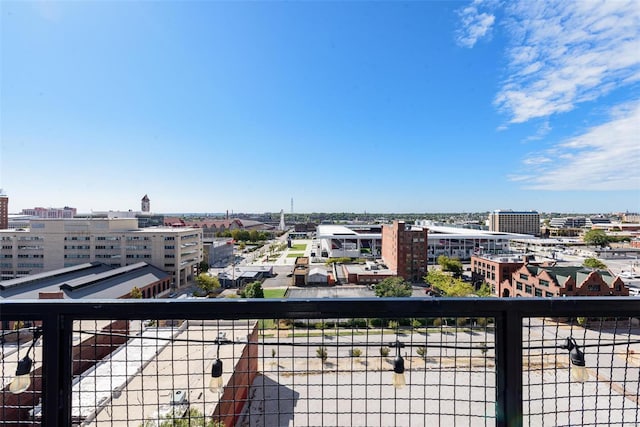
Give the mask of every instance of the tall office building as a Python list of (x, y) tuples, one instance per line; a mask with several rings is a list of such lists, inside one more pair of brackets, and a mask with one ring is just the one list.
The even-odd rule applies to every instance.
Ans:
[(501, 210), (495, 210), (489, 214), (489, 230), (493, 231), (511, 233), (526, 234), (538, 236), (540, 235), (540, 214), (536, 211), (523, 211)]
[(383, 225), (382, 230), (382, 258), (388, 268), (396, 272), (397, 275), (409, 281), (416, 282), (421, 281), (427, 272), (427, 267), (428, 229), (424, 227), (415, 227), (407, 226), (404, 221), (395, 221), (390, 225)]
[(8, 196), (3, 193), (2, 189), (0, 189), (0, 230), (8, 228), (8, 204), (9, 200)]
[(188, 227), (158, 227), (138, 228), (138, 220), (134, 218), (102, 218), (80, 219), (42, 219), (32, 220), (28, 230), (0, 230), (0, 281), (96, 261), (115, 267), (130, 265), (142, 261), (146, 262), (170, 274), (176, 288), (185, 285), (194, 274), (196, 265), (203, 259), (202, 230)]

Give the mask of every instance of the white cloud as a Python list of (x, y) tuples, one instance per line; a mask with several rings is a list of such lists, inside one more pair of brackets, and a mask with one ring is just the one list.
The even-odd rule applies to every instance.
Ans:
[(545, 121), (538, 129), (534, 135), (530, 136), (525, 139), (525, 142), (530, 141), (540, 140), (544, 138), (552, 129), (549, 123), (549, 121)]
[(526, 189), (545, 190), (636, 190), (640, 194), (640, 130), (640, 100), (636, 102), (614, 108), (611, 119), (605, 123), (591, 128), (581, 135), (562, 141), (551, 148), (539, 153), (531, 153), (523, 162), (527, 170), (521, 174), (508, 177), (511, 181), (524, 182), (526, 177)]
[(487, 6), (492, 9), (494, 3), (480, 0), (475, 0), (472, 4), (457, 11), (460, 19), (460, 24), (456, 34), (456, 41), (460, 46), (470, 48), (474, 46), (479, 39), (489, 35), (495, 21), (495, 15), (484, 11), (480, 11), (479, 8)]
[[(605, 2), (587, 1), (565, 1), (535, 2), (525, 0), (513, 3), (508, 3), (504, 10), (505, 16), (505, 27), (510, 38), (507, 54), (508, 64), (506, 78), (495, 99), (495, 105), (510, 118), (510, 123), (519, 123), (572, 110), (579, 103), (597, 99), (617, 88), (640, 80), (640, 3), (636, 0), (622, 0)], [(464, 22), (473, 22), (469, 17), (479, 16), (475, 3), (462, 10), (475, 9), (476, 13), (461, 13)], [(475, 40), (470, 34), (466, 39), (469, 46), (473, 46)]]

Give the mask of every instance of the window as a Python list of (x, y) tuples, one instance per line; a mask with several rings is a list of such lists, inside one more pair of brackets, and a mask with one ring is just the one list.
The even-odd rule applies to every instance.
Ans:
[(518, 290), (522, 290), (523, 288), (523, 284), (521, 282), (517, 281), (516, 284), (516, 289)]
[(530, 285), (525, 285), (525, 292), (531, 294), (532, 294), (532, 286)]
[(535, 291), (535, 296), (538, 297), (542, 297), (543, 295), (543, 291), (540, 289), (536, 288)]
[(541, 279), (539, 281), (540, 286), (549, 287), (549, 282), (545, 280)]
[(528, 275), (523, 273), (520, 273), (519, 277), (524, 280), (528, 280)]
[(593, 292), (600, 292), (600, 285), (596, 284), (591, 284), (589, 285), (588, 286), (588, 291)]
[(555, 295), (552, 292), (546, 291), (545, 292), (545, 297), (552, 297)]

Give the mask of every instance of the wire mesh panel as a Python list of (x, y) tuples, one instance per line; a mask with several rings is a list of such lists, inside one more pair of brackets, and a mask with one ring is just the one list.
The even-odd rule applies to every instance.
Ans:
[(42, 340), (38, 322), (27, 320), (14, 319), (4, 321), (0, 341), (0, 351), (2, 379), (2, 390), (0, 398), (0, 426), (40, 425), (34, 421), (33, 413), (38, 411), (42, 397), (43, 382), (42, 365)]
[[(2, 304), (1, 368), (3, 379), (0, 425), (183, 426), (322, 426), (531, 425), (593, 425), (640, 426), (640, 332), (635, 301), (619, 299), (542, 299), (406, 299), (382, 299), (265, 301), (121, 302), (48, 302), (39, 304)], [(25, 357), (32, 361), (27, 371), (28, 385), (22, 390), (9, 391)], [(601, 317), (607, 313), (634, 317)], [(29, 320), (17, 321), (15, 316), (32, 316)]]
[(635, 354), (640, 354), (640, 330), (634, 319), (576, 317), (571, 319), (561, 318), (527, 318), (524, 323), (523, 408), (525, 425), (538, 426), (578, 425), (585, 426), (631, 426), (640, 424), (639, 396), (640, 360)]
[(243, 426), (293, 425), (298, 426), (372, 426), (401, 425), (412, 426), (452, 423), (456, 425), (495, 425), (495, 372), (492, 319), (453, 318), (449, 319), (320, 319), (300, 321), (285, 319), (260, 322), (260, 373), (252, 386), (250, 403), (243, 409), (238, 425)]
[[(251, 342), (256, 340), (255, 321), (241, 321), (233, 322), (153, 319), (155, 320), (125, 322), (116, 320), (105, 323), (83, 321), (75, 332), (81, 350), (73, 362), (74, 367), (82, 366), (82, 373), (75, 378), (72, 389), (72, 420), (82, 425), (111, 426), (165, 426), (182, 425), (205, 426), (234, 425), (236, 405), (243, 406), (256, 370), (250, 368), (257, 362)], [(211, 367), (217, 360), (222, 362), (221, 375), (214, 378)]]

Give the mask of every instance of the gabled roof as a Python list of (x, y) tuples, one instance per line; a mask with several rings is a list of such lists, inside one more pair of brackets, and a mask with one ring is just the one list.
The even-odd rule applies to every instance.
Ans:
[[(4, 282), (0, 290), (0, 299), (38, 299), (41, 293), (50, 294), (62, 292), (65, 299), (78, 299), (82, 298), (101, 299), (110, 299), (121, 298), (129, 294), (133, 287), (143, 288), (159, 281), (167, 279), (169, 275), (165, 272), (144, 262), (140, 262), (129, 266), (114, 268), (104, 264), (98, 263), (85, 264)], [(7, 282), (15, 282), (7, 285)]]
[(587, 279), (589, 275), (595, 271), (599, 274), (606, 283), (611, 286), (615, 279), (615, 277), (607, 270), (594, 270), (579, 266), (565, 266), (543, 267), (527, 265), (527, 268), (530, 274), (538, 276), (545, 270), (560, 286), (570, 278), (573, 278), (576, 284), (581, 284)]

